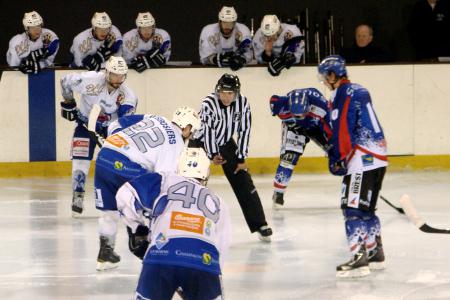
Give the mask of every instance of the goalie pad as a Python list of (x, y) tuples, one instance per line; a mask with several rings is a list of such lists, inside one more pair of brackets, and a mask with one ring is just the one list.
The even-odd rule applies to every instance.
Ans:
[(131, 228), (127, 226), (127, 230), (129, 238), (128, 247), (129, 245), (129, 250), (136, 256), (142, 260), (144, 257), (146, 252), (149, 245), (148, 237), (149, 233), (149, 228), (145, 226), (141, 225), (139, 225), (136, 229), (136, 233), (133, 233)]

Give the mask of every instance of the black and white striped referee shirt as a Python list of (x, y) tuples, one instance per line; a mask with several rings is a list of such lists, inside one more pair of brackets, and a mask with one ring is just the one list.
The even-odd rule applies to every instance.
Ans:
[(203, 99), (202, 105), (200, 113), (200, 117), (202, 124), (201, 130), (195, 138), (200, 139), (204, 142), (205, 148), (209, 158), (212, 159), (216, 154), (220, 153), (219, 147), (225, 144), (232, 139), (233, 135), (237, 133), (237, 144), (238, 148), (237, 152), (238, 160), (242, 161), (247, 157), (251, 126), (251, 113), (249, 104), (246, 97), (239, 94), (236, 100), (232, 102), (230, 106), (224, 106), (216, 93), (212, 93)]

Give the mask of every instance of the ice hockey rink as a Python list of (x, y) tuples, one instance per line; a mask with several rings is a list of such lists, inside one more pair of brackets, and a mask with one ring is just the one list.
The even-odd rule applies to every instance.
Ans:
[[(294, 176), (285, 198), (287, 202), (282, 210), (275, 212), (271, 208), (272, 176), (256, 176), (254, 180), (262, 198), (268, 221), (274, 230), (273, 243), (265, 244), (249, 233), (236, 199), (224, 177), (212, 177), (209, 186), (230, 204), (233, 227), (233, 240), (223, 276), (226, 299), (264, 300), (269, 299), (348, 299), (356, 300), (397, 299), (450, 299), (450, 235), (422, 233), (403, 216), (379, 200), (378, 211), (381, 220), (387, 269), (374, 272), (368, 277), (357, 279), (336, 279), (335, 267), (349, 259), (345, 238), (343, 221), (339, 207), (340, 178), (325, 174), (298, 175)], [(28, 178), (24, 179), (0, 179), (0, 299), (132, 299), (140, 269), (140, 261), (128, 252), (126, 230), (120, 230), (116, 248), (122, 259), (119, 269), (100, 273), (94, 269), (98, 250), (97, 219), (92, 196), (87, 199), (85, 217), (73, 220), (70, 215), (71, 186), (69, 178)], [(450, 227), (450, 172), (422, 171), (418, 172), (386, 173), (382, 194), (397, 206), (399, 197), (404, 193), (408, 193), (421, 216), (433, 227)]]

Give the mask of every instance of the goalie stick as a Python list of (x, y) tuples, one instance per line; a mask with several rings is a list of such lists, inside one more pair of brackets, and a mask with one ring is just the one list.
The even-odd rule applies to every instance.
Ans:
[(409, 196), (405, 194), (400, 198), (400, 202), (404, 210), (406, 215), (410, 220), (417, 227), (422, 231), (426, 233), (450, 234), (450, 229), (441, 229), (432, 227), (427, 224), (426, 223), (417, 213), (417, 212), (412, 203)]

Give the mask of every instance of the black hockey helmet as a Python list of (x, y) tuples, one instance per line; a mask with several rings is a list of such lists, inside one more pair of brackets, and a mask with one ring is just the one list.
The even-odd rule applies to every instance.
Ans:
[(220, 92), (221, 91), (232, 91), (238, 94), (240, 93), (240, 89), (241, 85), (238, 76), (230, 74), (224, 73), (218, 81), (216, 86), (215, 89), (216, 93)]

